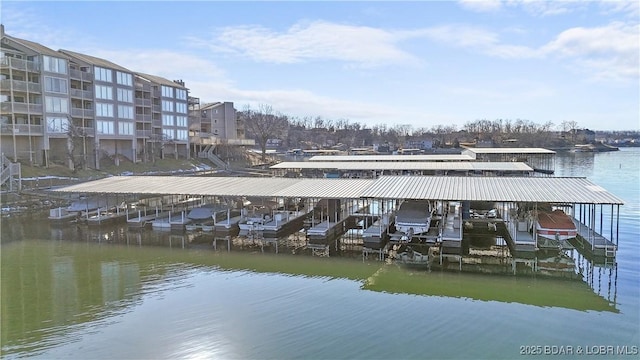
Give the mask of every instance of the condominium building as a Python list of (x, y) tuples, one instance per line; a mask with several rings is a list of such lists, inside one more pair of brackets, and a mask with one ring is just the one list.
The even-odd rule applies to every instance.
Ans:
[(190, 122), (190, 142), (192, 146), (192, 152), (199, 153), (208, 148), (210, 149), (218, 145), (243, 146), (251, 146), (255, 145), (254, 139), (245, 139), (244, 126), (237, 117), (233, 102), (219, 102), (200, 104), (199, 99), (195, 98), (191, 98), (189, 112)]
[(135, 72), (107, 60), (67, 50), (56, 51), (36, 43), (6, 35), (2, 25), (0, 57), (1, 102), (0, 129), (2, 153), (14, 161), (24, 161), (30, 164), (47, 166), (54, 163), (99, 168), (101, 163), (109, 163), (149, 161), (156, 157), (189, 157), (188, 90), (182, 81), (172, 81), (157, 76)]
[[(43, 164), (48, 157), (49, 141), (47, 135), (44, 103), (48, 100), (50, 107), (47, 113), (56, 118), (56, 111), (68, 116), (68, 58), (51, 49), (36, 43), (11, 37), (4, 33), (4, 27), (0, 26), (1, 35), (0, 44), (0, 141), (2, 153), (14, 161), (22, 160), (34, 164)], [(59, 94), (63, 96), (53, 96)]]

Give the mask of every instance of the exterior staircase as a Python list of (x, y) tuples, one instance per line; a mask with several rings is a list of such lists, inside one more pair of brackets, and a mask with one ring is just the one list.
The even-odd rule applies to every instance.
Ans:
[(0, 186), (6, 186), (10, 192), (20, 191), (22, 187), (21, 176), (21, 163), (12, 163), (3, 153), (0, 159)]
[(201, 158), (205, 158), (212, 162), (214, 164), (219, 168), (221, 169), (228, 170), (229, 165), (214, 153), (216, 146), (214, 145), (207, 145), (203, 150), (198, 153), (198, 157)]

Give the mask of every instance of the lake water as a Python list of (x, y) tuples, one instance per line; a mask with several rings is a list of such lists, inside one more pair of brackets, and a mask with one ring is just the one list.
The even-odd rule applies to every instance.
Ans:
[(121, 227), (93, 230), (80, 227), (50, 228), (44, 216), (2, 219), (1, 274), (1, 349), (3, 358), (152, 359), (276, 359), (315, 358), (319, 359), (538, 358), (539, 353), (575, 359), (578, 355), (601, 358), (637, 358), (640, 340), (640, 149), (623, 149), (618, 152), (594, 154), (559, 154), (556, 176), (584, 176), (626, 201), (620, 212), (619, 250), (615, 263), (593, 263), (574, 251), (583, 276), (577, 280), (557, 279), (534, 275), (496, 275), (408, 269), (350, 256), (322, 258), (248, 246), (244, 251), (211, 250), (210, 245), (194, 245), (194, 237), (161, 232), (132, 233)]

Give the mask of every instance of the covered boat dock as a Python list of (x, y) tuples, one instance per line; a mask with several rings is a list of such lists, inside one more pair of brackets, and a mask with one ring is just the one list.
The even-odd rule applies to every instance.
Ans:
[(471, 157), (476, 161), (501, 162), (523, 162), (529, 165), (537, 172), (548, 174), (553, 174), (555, 170), (555, 158), (556, 152), (554, 151), (542, 148), (474, 148), (471, 147), (463, 149), (462, 154)]
[[(355, 161), (309, 161), (307, 162), (282, 162), (270, 167), (276, 175), (282, 175), (291, 171), (296, 171), (301, 175), (307, 177), (329, 177), (366, 178), (376, 178), (383, 175), (457, 175), (470, 176), (474, 175), (493, 176), (532, 176), (535, 170), (523, 162), (496, 162), (440, 161), (365, 161), (361, 162)], [(417, 154), (410, 157), (417, 157)]]
[[(224, 197), (251, 197), (297, 199), (307, 199), (309, 205), (317, 204), (324, 199), (340, 200), (335, 203), (359, 216), (355, 213), (375, 202), (401, 204), (405, 199), (427, 200), (440, 205), (440, 241), (447, 240), (447, 246), (455, 248), (459, 235), (462, 222), (470, 220), (471, 213), (468, 203), (480, 202), (495, 204), (499, 215), (490, 222), (503, 224), (507, 228), (514, 225), (515, 219), (509, 210), (527, 204), (545, 203), (559, 205), (569, 208), (580, 234), (577, 238), (583, 249), (606, 256), (614, 256), (618, 245), (619, 207), (624, 204), (622, 200), (585, 178), (535, 177), (500, 177), (482, 176), (478, 177), (454, 176), (383, 176), (377, 179), (333, 179), (221, 177), (129, 176), (116, 176), (65, 187), (54, 190), (58, 192), (88, 194), (101, 194), (106, 197), (115, 194), (215, 196)], [(519, 238), (517, 234), (509, 233), (510, 250), (515, 253), (519, 242), (532, 243), (530, 239)], [(370, 209), (370, 214), (380, 218), (393, 209), (378, 209)], [(337, 205), (329, 214), (340, 210)], [(534, 250), (538, 247), (533, 242), (530, 250)], [(332, 219), (319, 218), (323, 221)]]

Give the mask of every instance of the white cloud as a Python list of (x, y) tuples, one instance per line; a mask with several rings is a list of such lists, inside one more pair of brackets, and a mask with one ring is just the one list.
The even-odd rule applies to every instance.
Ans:
[(409, 53), (400, 49), (396, 44), (403, 39), (393, 32), (371, 27), (339, 24), (322, 21), (317, 21), (306, 23), (299, 23), (280, 33), (260, 26), (224, 27), (212, 44), (218, 50), (224, 47), (226, 51), (230, 51), (249, 56), (257, 61), (261, 61), (287, 64), (315, 60), (338, 60), (365, 66), (374, 66), (403, 63), (415, 63), (419, 61)]
[(616, 80), (633, 78), (637, 79), (640, 74), (640, 25), (629, 25), (619, 22), (615, 22), (605, 26), (590, 28), (577, 27), (566, 30), (561, 33), (553, 40), (539, 49), (542, 53), (572, 59), (586, 71), (592, 72), (594, 78), (601, 79)]
[(448, 25), (425, 29), (419, 31), (425, 36), (435, 41), (452, 46), (462, 48), (466, 48), (482, 52), (487, 55), (504, 58), (529, 58), (537, 56), (536, 51), (525, 46), (504, 44), (501, 43), (498, 34), (479, 27), (463, 25)]
[(185, 74), (194, 74), (198, 78), (219, 83), (229, 83), (225, 72), (214, 63), (210, 61), (185, 52), (176, 52), (168, 50), (156, 50), (146, 49), (142, 50), (128, 49), (115, 51), (99, 50), (86, 50), (86, 54), (101, 58), (107, 59), (112, 62), (134, 71), (164, 77), (170, 80), (180, 79), (184, 80)]
[(473, 11), (480, 12), (495, 12), (501, 10), (503, 5), (501, 0), (460, 0), (459, 3), (463, 8)]
[(640, 15), (640, 2), (636, 1), (604, 1), (600, 3), (601, 10), (602, 9), (604, 14), (611, 15), (615, 15), (620, 14), (636, 21), (636, 23)]
[(586, 6), (584, 1), (574, 0), (553, 1), (547, 0), (460, 0), (458, 2), (461, 7), (468, 10), (478, 12), (494, 12), (503, 11), (509, 9), (519, 8), (534, 16), (541, 17), (559, 15), (576, 11)]
[(39, 14), (31, 8), (27, 6), (17, 6), (16, 2), (10, 5), (2, 3), (0, 7), (2, 14), (2, 23), (5, 27), (6, 34), (17, 38), (24, 39), (41, 44), (53, 50), (57, 50), (63, 47), (61, 44), (77, 36), (73, 32), (65, 30), (59, 27), (50, 27), (39, 18)]
[(588, 78), (595, 80), (636, 80), (640, 74), (640, 25), (631, 25), (621, 22), (614, 22), (604, 26), (587, 28), (583, 27), (576, 27), (568, 29), (560, 33), (546, 44), (539, 47), (532, 47), (502, 43), (498, 33), (483, 28), (465, 25), (449, 25), (413, 31), (414, 36), (420, 34), (434, 41), (450, 46), (472, 50), (489, 56), (508, 59), (522, 59), (543, 58), (565, 60), (572, 70), (586, 73)]

